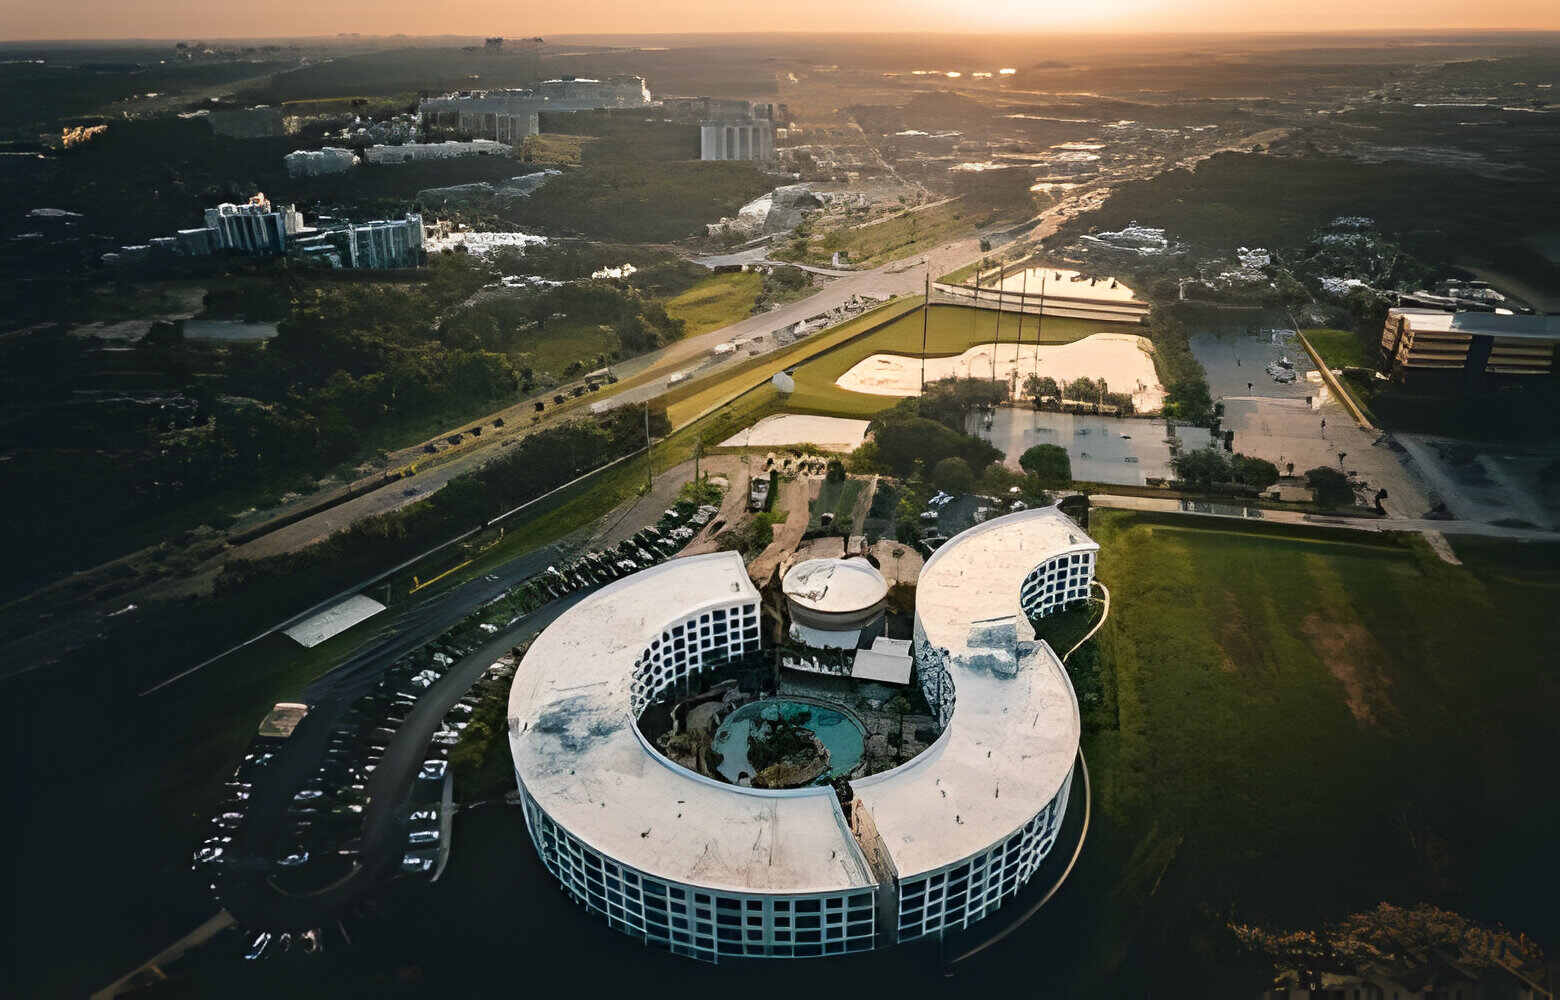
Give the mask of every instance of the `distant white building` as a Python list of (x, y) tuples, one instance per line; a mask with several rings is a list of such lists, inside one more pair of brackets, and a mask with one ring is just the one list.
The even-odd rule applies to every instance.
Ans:
[(730, 160), (768, 161), (775, 158), (775, 129), (772, 121), (762, 118), (740, 118), (700, 122), (701, 160), (711, 161)]
[(419, 111), (424, 131), (441, 130), (478, 138), (516, 143), (539, 132), (540, 113), (639, 107), (650, 105), (650, 93), (642, 76), (614, 76), (603, 79), (567, 78), (543, 81), (531, 88), (463, 91), (420, 100)]
[(347, 266), (355, 268), (384, 269), (414, 267), (420, 265), (424, 258), (425, 228), (420, 214), (410, 213), (402, 220), (378, 220), (350, 226), (347, 231)]
[(289, 176), (314, 176), (344, 172), (358, 165), (357, 156), (349, 149), (334, 147), (325, 147), (318, 150), (298, 150), (285, 155), (283, 159)]
[(445, 159), (485, 155), (506, 156), (512, 154), (512, 147), (504, 143), (483, 138), (467, 141), (449, 141), (434, 143), (410, 143), (399, 145), (375, 145), (364, 150), (364, 161), (375, 164), (403, 163), (416, 160)]

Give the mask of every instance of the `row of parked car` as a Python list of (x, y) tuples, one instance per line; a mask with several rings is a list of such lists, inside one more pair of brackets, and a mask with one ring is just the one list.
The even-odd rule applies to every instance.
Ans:
[(518, 615), (523, 616), (551, 601), (578, 590), (603, 584), (664, 561), (679, 552), (719, 510), (713, 505), (698, 506), (686, 504), (666, 510), (657, 525), (644, 528), (612, 549), (589, 552), (563, 567), (551, 566), (543, 573), (525, 582), (516, 591), (519, 601)]

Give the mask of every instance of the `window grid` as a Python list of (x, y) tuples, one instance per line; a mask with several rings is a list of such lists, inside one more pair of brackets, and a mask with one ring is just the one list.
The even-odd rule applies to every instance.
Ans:
[(760, 635), (757, 602), (749, 601), (702, 611), (668, 625), (643, 651), (634, 664), (630, 694), (631, 710), (636, 719), (659, 693), (692, 675), (759, 649)]
[(1020, 588), (1020, 605), (1027, 617), (1034, 618), (1044, 617), (1071, 604), (1089, 599), (1094, 570), (1095, 554), (1091, 552), (1065, 554), (1052, 558), (1038, 566), (1027, 575)]
[(966, 926), (997, 910), (1005, 900), (1024, 886), (1053, 846), (1066, 806), (1071, 780), (1070, 776), (1050, 803), (1016, 832), (975, 857), (899, 884), (898, 938), (901, 942)]
[(526, 792), (523, 797), (527, 825), (543, 863), (575, 901), (606, 918), (610, 927), (685, 956), (715, 963), (722, 957), (806, 957), (867, 951), (875, 947), (875, 888), (862, 888), (840, 893), (804, 896), (748, 895), (712, 891), (658, 879), (611, 861), (585, 846), (555, 824)]

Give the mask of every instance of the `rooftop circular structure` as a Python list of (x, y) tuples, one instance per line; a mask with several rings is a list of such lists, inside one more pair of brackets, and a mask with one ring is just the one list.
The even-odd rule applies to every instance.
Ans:
[(791, 567), (782, 579), (782, 589), (789, 602), (794, 606), (826, 614), (847, 614), (875, 609), (885, 600), (888, 589), (887, 582), (877, 568), (864, 558), (815, 558), (800, 562)]
[[(917, 685), (942, 729), (929, 749), (898, 767), (850, 780), (848, 804), (829, 785), (759, 789), (731, 784), (675, 763), (650, 743), (637, 723), (647, 708), (760, 651), (759, 597), (738, 554), (729, 552), (676, 559), (617, 581), (580, 601), (538, 636), (517, 668), (508, 705), (510, 743), (528, 831), (543, 862), (569, 894), (623, 932), (694, 958), (811, 956), (861, 951), (967, 926), (996, 909), (1029, 879), (1055, 840), (1066, 805), (1080, 732), (1077, 703), (1062, 664), (1046, 643), (1035, 641), (1029, 618), (1059, 605), (1050, 596), (1086, 594), (1097, 547), (1061, 512), (1049, 508), (1000, 517), (952, 538), (927, 562), (918, 587), (914, 645)], [(825, 579), (843, 604), (880, 603), (887, 585), (864, 560), (821, 560), (834, 565)], [(830, 604), (826, 592), (807, 600)]]

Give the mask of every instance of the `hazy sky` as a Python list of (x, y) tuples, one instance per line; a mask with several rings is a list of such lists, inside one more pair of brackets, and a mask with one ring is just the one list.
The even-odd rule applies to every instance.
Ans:
[(1073, 0), (803, 0), (764, 4), (729, 0), (573, 0), (563, 3), (522, 0), (246, 0), (240, 3), (198, 3), (187, 0), (0, 0), (0, 39), (281, 37), (354, 31), (366, 34), (503, 34), (508, 36), (595, 33), (781, 31), (1071, 30), (1141, 32), (1306, 31), (1477, 29), (1560, 29), (1560, 2), (1549, 0), (1315, 0)]

